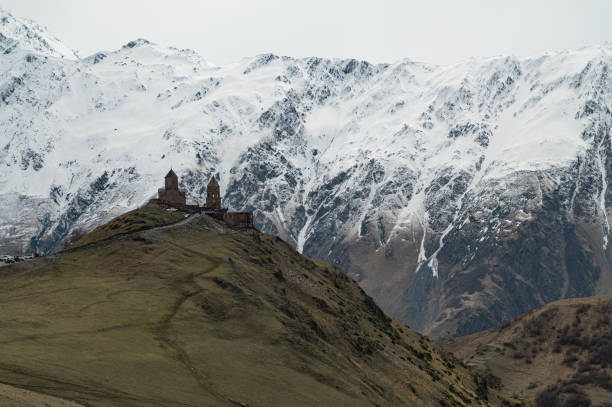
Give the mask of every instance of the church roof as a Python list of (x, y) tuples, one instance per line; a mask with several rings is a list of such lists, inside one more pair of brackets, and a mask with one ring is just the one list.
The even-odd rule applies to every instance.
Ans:
[(178, 178), (177, 176), (172, 169), (171, 169), (165, 177), (166, 178)]
[(208, 185), (211, 186), (218, 185), (218, 183), (214, 175), (213, 175)]

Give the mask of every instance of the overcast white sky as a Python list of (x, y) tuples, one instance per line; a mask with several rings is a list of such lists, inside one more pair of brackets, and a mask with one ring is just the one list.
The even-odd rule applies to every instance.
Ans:
[(83, 56), (99, 51), (116, 49), (133, 39), (140, 37), (162, 44), (194, 49), (211, 62), (222, 64), (264, 52), (301, 57), (312, 56), (365, 59), (374, 62), (390, 62), (406, 57), (414, 60), (442, 64), (452, 63), (466, 58), (507, 54), (523, 56), (549, 51), (599, 44), (612, 39), (612, 1), (604, 0), (461, 0), (436, 1), (346, 0), (145, 0), (0, 0), (0, 4), (17, 15), (36, 20)]

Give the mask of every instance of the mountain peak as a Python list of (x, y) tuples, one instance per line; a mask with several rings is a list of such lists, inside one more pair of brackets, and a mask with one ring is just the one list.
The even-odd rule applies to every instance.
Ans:
[(9, 54), (17, 48), (62, 59), (77, 60), (79, 58), (76, 52), (64, 44), (57, 38), (49, 33), (46, 27), (42, 26), (31, 20), (14, 16), (11, 12), (4, 8), (0, 8), (0, 53)]
[(145, 45), (151, 45), (151, 42), (146, 39), (140, 38), (138, 38), (134, 40), (129, 42), (122, 46), (122, 48), (133, 48)]

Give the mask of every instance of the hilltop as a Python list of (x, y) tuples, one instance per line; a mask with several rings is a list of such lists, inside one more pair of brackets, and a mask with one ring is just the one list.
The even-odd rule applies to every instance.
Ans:
[(506, 323), (497, 328), (463, 337), (452, 339), (444, 343), (444, 347), (450, 350), (481, 374), (488, 377), (491, 384), (497, 383), (500, 393), (507, 398), (542, 407), (573, 406), (581, 407), (594, 406), (610, 406), (612, 398), (612, 296), (562, 300), (549, 304)]
[(284, 241), (252, 229), (232, 229), (205, 215), (190, 215), (149, 205), (116, 218), (55, 255), (3, 267), (0, 271), (0, 383), (0, 400), (12, 400), (5, 405), (37, 405), (43, 401), (52, 406), (315, 406), (382, 406), (399, 405), (448, 406), (500, 404), (495, 392), (436, 344), (385, 315), (368, 295), (337, 267), (303, 257)]

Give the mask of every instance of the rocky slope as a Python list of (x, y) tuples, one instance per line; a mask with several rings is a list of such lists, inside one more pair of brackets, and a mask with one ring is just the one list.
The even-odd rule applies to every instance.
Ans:
[(145, 207), (114, 219), (58, 254), (0, 268), (0, 344), (0, 400), (15, 401), (6, 405), (35, 405), (94, 406), (370, 406), (375, 405), (454, 406), (501, 405), (502, 400), (449, 354), (428, 339), (386, 316), (364, 292), (337, 267), (305, 258), (280, 239), (252, 229), (242, 230), (229, 229), (211, 217), (196, 215), (189, 218), (154, 207)]
[(544, 407), (577, 406), (611, 406), (612, 397), (612, 325), (610, 317), (612, 310), (612, 296), (559, 300), (506, 323), (497, 328), (464, 337), (456, 338), (445, 342), (444, 346), (463, 359), (466, 364), (474, 368), (505, 396), (517, 402)]
[(170, 166), (178, 173), (191, 201), (202, 202), (205, 184), (212, 174), (219, 176), (225, 205), (234, 210), (254, 210), (256, 225), (267, 233), (276, 234), (307, 255), (342, 266), (389, 313), (421, 331), (440, 338), (482, 330), (554, 299), (612, 292), (608, 237), (612, 89), (610, 44), (526, 58), (502, 57), (466, 61), (452, 66), (435, 66), (408, 60), (376, 65), (357, 60), (297, 59), (266, 54), (221, 67), (211, 66), (193, 51), (160, 46), (139, 38), (117, 50), (75, 59), (42, 28), (3, 12), (1, 20), (0, 95), (0, 240), (4, 254), (55, 251), (75, 229), (89, 230), (127, 209), (137, 207), (153, 196)]

